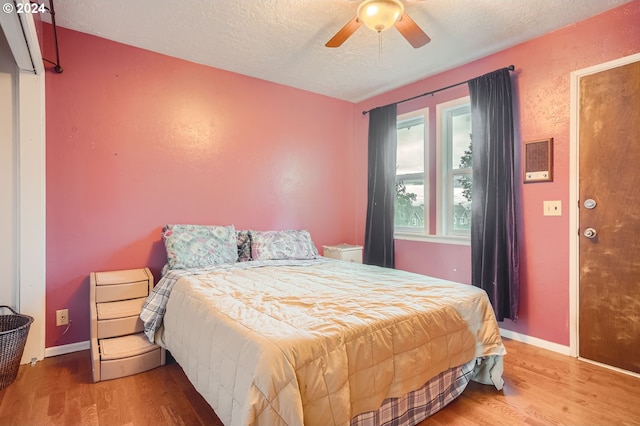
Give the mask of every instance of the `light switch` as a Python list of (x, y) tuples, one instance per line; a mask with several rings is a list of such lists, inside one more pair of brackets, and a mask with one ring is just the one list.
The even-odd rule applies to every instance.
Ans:
[(555, 200), (553, 201), (545, 201), (543, 202), (544, 212), (543, 211), (544, 216), (560, 216), (562, 215), (561, 206), (561, 201), (559, 200)]

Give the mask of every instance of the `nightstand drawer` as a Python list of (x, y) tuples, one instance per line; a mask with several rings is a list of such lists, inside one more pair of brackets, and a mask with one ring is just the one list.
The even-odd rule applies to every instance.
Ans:
[(146, 268), (144, 269), (135, 269), (114, 271), (96, 272), (95, 275), (95, 285), (100, 286), (104, 285), (125, 284), (141, 281), (147, 281), (152, 278), (149, 270)]
[(139, 315), (127, 317), (107, 320), (99, 320), (97, 326), (97, 338), (101, 339), (131, 334), (139, 333), (144, 330), (144, 325), (139, 316)]
[(113, 285), (104, 285), (96, 286), (95, 294), (96, 302), (99, 303), (117, 300), (140, 298), (146, 298), (148, 294), (148, 290), (149, 280), (143, 281)]
[(362, 251), (360, 250), (351, 250), (342, 253), (342, 257), (341, 260), (349, 262), (360, 263), (362, 263)]
[(156, 347), (156, 349), (146, 353), (120, 359), (102, 361), (101, 366), (101, 380), (109, 380), (147, 371), (160, 366), (164, 364), (164, 360), (162, 355), (162, 351), (160, 347)]

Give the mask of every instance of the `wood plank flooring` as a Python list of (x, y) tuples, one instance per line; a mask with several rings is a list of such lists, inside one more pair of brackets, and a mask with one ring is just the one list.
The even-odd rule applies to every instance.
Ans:
[[(142, 374), (95, 384), (91, 382), (90, 356), (88, 350), (46, 359), (35, 366), (22, 365), (15, 382), (0, 392), (0, 425), (207, 425), (217, 426), (222, 424), (209, 406), (190, 384), (179, 365), (170, 359), (167, 365)], [(504, 339), (508, 354), (505, 360), (505, 389), (499, 393), (492, 387), (471, 383), (461, 396), (440, 412), (422, 422), (418, 426), (452, 425), (640, 425), (640, 379), (619, 373), (562, 355), (517, 342)]]
[(422, 422), (419, 426), (446, 425), (579, 425), (640, 425), (640, 379), (563, 355), (518, 342), (504, 339), (508, 354), (504, 359), (505, 371), (503, 375), (506, 384), (500, 393), (491, 387), (471, 382), (463, 394), (444, 409)]

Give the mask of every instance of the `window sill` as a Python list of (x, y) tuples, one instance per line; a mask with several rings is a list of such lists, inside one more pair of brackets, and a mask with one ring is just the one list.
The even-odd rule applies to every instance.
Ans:
[(459, 245), (463, 245), (470, 246), (470, 237), (456, 236), (428, 235), (407, 233), (395, 233), (393, 238), (397, 240), (416, 241), (441, 244)]

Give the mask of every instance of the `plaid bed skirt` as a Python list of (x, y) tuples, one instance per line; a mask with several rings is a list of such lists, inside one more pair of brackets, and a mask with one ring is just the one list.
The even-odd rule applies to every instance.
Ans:
[(477, 360), (473, 360), (461, 366), (452, 368), (442, 373), (430, 380), (421, 388), (398, 398), (387, 398), (378, 410), (362, 413), (354, 417), (350, 422), (351, 426), (413, 426), (440, 410), (452, 401), (462, 393), (471, 379)]

